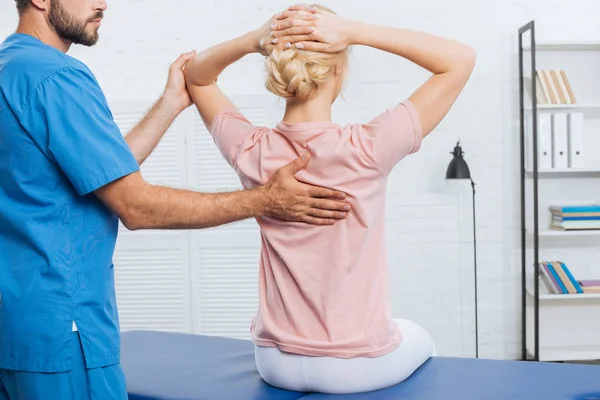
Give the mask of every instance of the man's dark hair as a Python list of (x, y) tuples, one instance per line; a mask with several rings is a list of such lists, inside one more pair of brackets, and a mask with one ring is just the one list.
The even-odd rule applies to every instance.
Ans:
[(31, 0), (15, 0), (18, 12), (21, 14), (28, 8), (31, 2)]

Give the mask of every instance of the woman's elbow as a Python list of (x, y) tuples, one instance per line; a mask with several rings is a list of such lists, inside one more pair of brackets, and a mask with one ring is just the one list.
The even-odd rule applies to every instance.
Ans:
[(470, 75), (475, 66), (477, 55), (475, 49), (469, 46), (465, 45), (458, 56), (456, 65), (461, 71)]
[(187, 85), (191, 85), (194, 84), (193, 79), (193, 70), (191, 65), (189, 64), (192, 64), (193, 60), (190, 60), (186, 65), (183, 70), (183, 75)]

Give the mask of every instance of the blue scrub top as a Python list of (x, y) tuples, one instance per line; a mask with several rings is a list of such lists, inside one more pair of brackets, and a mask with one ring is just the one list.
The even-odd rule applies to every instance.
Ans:
[(11, 34), (0, 46), (0, 368), (39, 372), (62, 372), (70, 369), (70, 346), (72, 323), (76, 322), (81, 338), (88, 368), (110, 365), (119, 362), (120, 341), (112, 259), (118, 230), (118, 217), (91, 192), (114, 180), (140, 169), (114, 120), (104, 95), (91, 71), (81, 62), (26, 34)]

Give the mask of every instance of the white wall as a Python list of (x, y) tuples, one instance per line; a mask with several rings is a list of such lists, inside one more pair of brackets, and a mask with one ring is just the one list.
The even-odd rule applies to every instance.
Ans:
[[(425, 141), (420, 152), (403, 162), (392, 175), (389, 193), (389, 237), (393, 316), (416, 320), (430, 330), (442, 355), (473, 355), (471, 192), (468, 182), (446, 182), (444, 176), (454, 143), (460, 138), (477, 187), (478, 264), (479, 268), (480, 356), (497, 358), (517, 358), (520, 353), (520, 323), (518, 205), (518, 135), (517, 28), (532, 19), (536, 19), (538, 39), (600, 41), (600, 2), (593, 0), (508, 0), (501, 2), (486, 0), (426, 0), (417, 2), (373, 0), (368, 2), (332, 0), (325, 4), (347, 17), (425, 31), (453, 38), (473, 46), (478, 51), (478, 61), (471, 80), (447, 118)], [(271, 14), (288, 5), (286, 1), (274, 0), (251, 2), (228, 0), (194, 1), (121, 0), (110, 2), (98, 45), (92, 48), (74, 47), (71, 54), (86, 62), (96, 74), (110, 102), (137, 101), (148, 104), (159, 95), (165, 82), (167, 66), (182, 52), (194, 48), (198, 50), (258, 26)], [(336, 105), (334, 118), (338, 121), (362, 120), (405, 98), (428, 75), (403, 60), (361, 47), (354, 52), (350, 82), (345, 98)], [(221, 82), (228, 94), (263, 94), (260, 57), (249, 57), (226, 73)], [(13, 0), (0, 0), (0, 38), (13, 32), (17, 20)]]

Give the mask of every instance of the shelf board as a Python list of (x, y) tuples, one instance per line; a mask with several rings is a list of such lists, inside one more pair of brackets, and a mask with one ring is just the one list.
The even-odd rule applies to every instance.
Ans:
[[(537, 107), (538, 112), (544, 112), (544, 111), (548, 112), (560, 110), (570, 111), (577, 110), (581, 111), (594, 110), (600, 110), (600, 103), (577, 103), (573, 104), (538, 104)], [(531, 112), (533, 108), (527, 107), (526, 110), (527, 112)]]
[[(547, 290), (541, 281), (539, 284), (539, 300), (559, 300), (592, 299), (600, 299), (600, 293), (576, 294), (550, 294)], [(533, 283), (529, 282), (526, 289), (528, 295), (534, 298), (535, 291), (533, 285)]]
[[(587, 348), (574, 350), (568, 346), (555, 348), (551, 346), (540, 346), (539, 353), (539, 361), (544, 362), (554, 362), (558, 361), (563, 362), (586, 362), (600, 360), (600, 351)], [(534, 350), (528, 348), (527, 352), (530, 358), (533, 358), (533, 354)]]
[[(551, 169), (538, 169), (538, 174), (593, 174), (595, 173), (600, 174), (600, 169), (590, 168), (555, 168)], [(525, 172), (529, 174), (533, 174), (533, 169), (526, 169)]]
[[(600, 51), (600, 42), (537, 42), (536, 45), (536, 51)], [(531, 48), (528, 44), (522, 47), (524, 51), (531, 51)]]
[[(587, 230), (572, 230), (568, 231), (546, 228), (542, 228), (544, 229), (539, 229), (539, 237), (566, 237), (573, 236), (571, 237), (588, 236), (596, 236), (600, 237), (600, 229), (596, 230), (589, 229)], [(534, 232), (528, 229), (527, 228), (526, 232), (529, 236), (533, 237)]]

